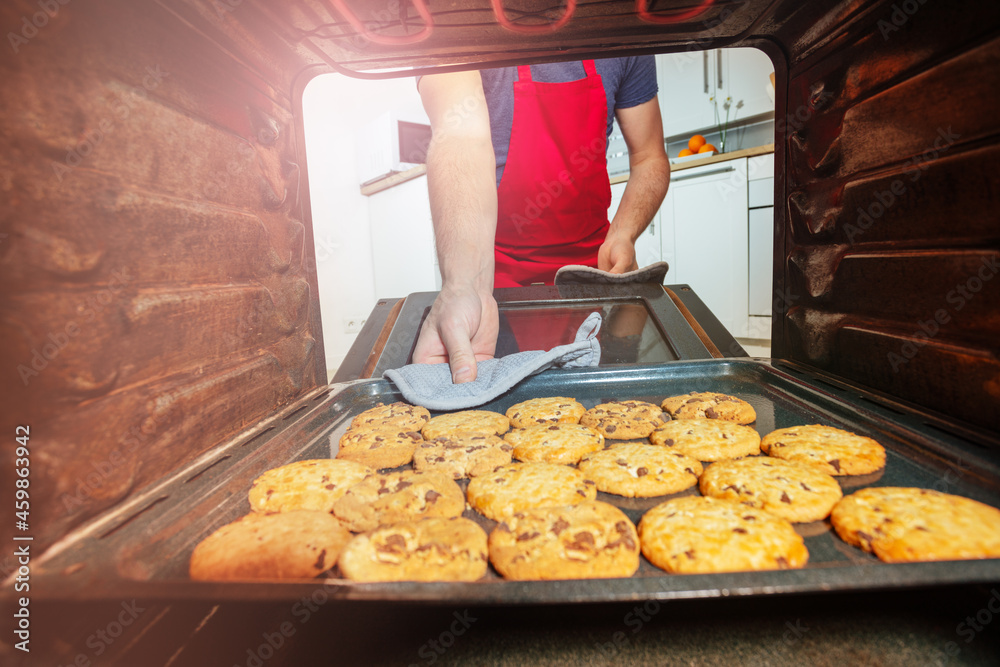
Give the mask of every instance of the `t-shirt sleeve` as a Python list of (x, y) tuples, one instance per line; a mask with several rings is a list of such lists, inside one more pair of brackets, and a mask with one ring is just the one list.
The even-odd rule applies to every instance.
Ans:
[(618, 90), (615, 103), (615, 109), (634, 107), (649, 101), (656, 96), (658, 89), (656, 74), (655, 55), (632, 57), (624, 59), (624, 72)]

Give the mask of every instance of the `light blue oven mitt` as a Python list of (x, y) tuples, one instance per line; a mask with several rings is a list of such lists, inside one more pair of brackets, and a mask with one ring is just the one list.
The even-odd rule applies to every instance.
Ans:
[(432, 364), (414, 364), (386, 371), (383, 376), (392, 381), (408, 402), (438, 411), (457, 410), (469, 408), (487, 403), (513, 387), (528, 376), (550, 368), (579, 368), (599, 365), (601, 350), (597, 337), (602, 321), (600, 313), (591, 313), (577, 331), (574, 343), (558, 346), (547, 351), (527, 351), (479, 362), (477, 377), (473, 382), (453, 384), (448, 363)]

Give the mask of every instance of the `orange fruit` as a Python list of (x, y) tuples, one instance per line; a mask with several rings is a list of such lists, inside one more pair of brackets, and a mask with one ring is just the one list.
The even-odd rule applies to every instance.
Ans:
[(690, 149), (686, 148), (684, 149), (683, 149), (679, 152), (678, 157), (684, 157), (688, 156), (693, 155), (696, 153)]
[(706, 143), (699, 148), (698, 153), (717, 152), (717, 148), (713, 145), (708, 143)]
[(706, 144), (705, 136), (698, 134), (692, 136), (689, 140), (688, 144), (688, 148), (694, 153), (700, 152), (701, 147)]

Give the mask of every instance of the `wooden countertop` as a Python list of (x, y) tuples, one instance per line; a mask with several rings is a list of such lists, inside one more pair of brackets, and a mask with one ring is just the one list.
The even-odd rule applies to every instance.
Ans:
[[(671, 171), (674, 172), (724, 161), (773, 153), (775, 144), (768, 144), (726, 153), (712, 155), (704, 158), (691, 160), (675, 164), (671, 162)], [(403, 172), (396, 172), (370, 183), (361, 186), (361, 194), (367, 197), (423, 175), (426, 173), (426, 165), (419, 165)], [(627, 181), (629, 174), (620, 174), (610, 178), (611, 185)]]
[[(769, 144), (726, 153), (716, 154), (704, 158), (688, 160), (679, 163), (675, 163), (671, 159), (671, 173), (688, 169), (731, 160), (748, 157), (752, 157), (769, 154), (774, 152), (774, 144)], [(611, 184), (626, 182), (628, 179), (628, 173), (613, 176), (610, 180)]]

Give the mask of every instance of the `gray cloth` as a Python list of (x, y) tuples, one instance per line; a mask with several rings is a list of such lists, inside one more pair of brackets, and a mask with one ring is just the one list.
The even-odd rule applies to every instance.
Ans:
[(601, 351), (597, 337), (602, 321), (601, 315), (596, 312), (588, 316), (578, 330), (574, 343), (558, 346), (548, 351), (527, 351), (479, 362), (476, 381), (453, 385), (449, 364), (415, 364), (385, 371), (384, 376), (395, 384), (407, 401), (413, 404), (440, 411), (466, 409), (487, 403), (513, 387), (528, 376), (550, 368), (577, 368), (599, 365)]
[(567, 265), (560, 268), (555, 275), (554, 284), (558, 286), (570, 284), (625, 284), (650, 282), (662, 285), (669, 268), (667, 262), (659, 261), (645, 267), (632, 271), (620, 274), (614, 274), (591, 267), (580, 265)]

